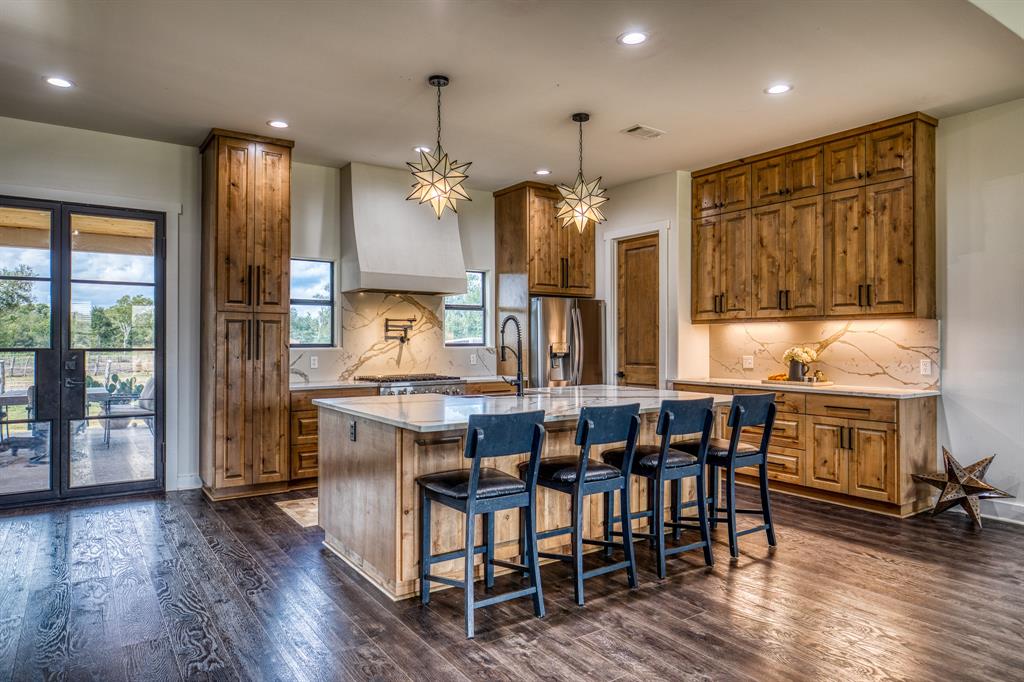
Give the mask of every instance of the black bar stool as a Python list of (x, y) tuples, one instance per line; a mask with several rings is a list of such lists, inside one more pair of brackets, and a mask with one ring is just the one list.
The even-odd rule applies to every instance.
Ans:
[[(463, 589), (465, 600), (465, 625), (467, 638), (474, 638), (474, 609), (532, 595), (536, 616), (544, 617), (543, 593), (540, 578), (535, 527), (537, 471), (545, 436), (543, 410), (507, 415), (472, 415), (469, 419), (464, 457), (473, 460), (469, 470), (446, 471), (422, 476), (416, 479), (420, 489), (421, 517), (420, 571), (422, 604), (428, 604), (430, 599), (429, 582), (437, 582)], [(516, 508), (524, 509), (526, 538), (522, 565), (494, 559), (494, 511)], [(431, 555), (431, 503), (435, 501), (465, 514), (466, 548), (438, 555)], [(519, 570), (530, 577), (530, 587), (476, 601), (474, 593), (474, 557), (484, 553), (485, 584), (488, 589), (494, 585), (493, 565)], [(517, 478), (493, 468), (480, 468), (482, 458), (517, 455), (530, 453), (523, 478)], [(431, 565), (458, 558), (465, 559), (464, 581), (429, 574)], [(477, 547), (474, 542), (475, 516), (483, 514), (485, 544)]]
[[(767, 471), (767, 450), (776, 413), (775, 393), (734, 395), (727, 423), (733, 432), (728, 440), (716, 438), (711, 439), (707, 446), (707, 463), (710, 468), (708, 479), (710, 503), (715, 512), (712, 517), (712, 527), (724, 520), (728, 525), (730, 551), (732, 558), (739, 558), (738, 537), (765, 530), (770, 547), (777, 544), (771, 515)], [(737, 509), (735, 503), (735, 469), (756, 466), (759, 470), (761, 509)], [(737, 532), (736, 525), (736, 514), (757, 514), (762, 516), (763, 524)], [(741, 442), (740, 438), (743, 428), (763, 426), (763, 435), (759, 446)], [(718, 481), (718, 469), (724, 469), (726, 477), (726, 507), (720, 507), (715, 503)], [(695, 439), (689, 438), (675, 443), (671, 446), (694, 455), (700, 445)], [(719, 511), (727, 513), (724, 519), (719, 517)]]
[[(630, 513), (629, 518), (651, 518), (651, 533), (634, 532), (633, 535), (653, 540), (657, 556), (657, 571), (659, 578), (665, 578), (665, 557), (702, 547), (706, 564), (710, 566), (714, 564), (707, 514), (708, 504), (705, 493), (705, 461), (714, 419), (712, 398), (692, 400), (666, 400), (662, 402), (656, 433), (661, 437), (660, 445), (638, 445), (632, 466), (632, 473), (647, 479), (651, 502), (649, 511)], [(665, 549), (665, 525), (670, 526), (674, 539), (679, 539), (681, 529), (699, 530), (701, 540), (686, 545)], [(695, 455), (670, 447), (671, 438), (678, 435), (700, 433)], [(695, 478), (697, 500), (681, 504), (681, 484), (685, 478)], [(671, 481), (672, 520), (666, 522), (664, 510), (665, 481)], [(610, 464), (619, 465), (623, 455), (621, 448), (603, 452), (603, 459)], [(697, 507), (697, 518), (681, 517), (681, 508)], [(610, 528), (623, 517), (606, 517), (606, 529)], [(618, 535), (616, 531), (607, 530), (609, 534)]]
[[(578, 421), (575, 442), (580, 448), (580, 457), (557, 457), (540, 461), (537, 485), (571, 495), (572, 506), (572, 526), (536, 533), (539, 540), (566, 534), (572, 534), (572, 554), (568, 555), (548, 552), (539, 552), (539, 556), (571, 563), (573, 567), (575, 600), (581, 607), (584, 603), (583, 580), (622, 569), (627, 569), (629, 587), (637, 587), (635, 555), (629, 524), (624, 524), (623, 542), (611, 542), (609, 538), (598, 540), (583, 537), (584, 504), (586, 496), (603, 493), (607, 508), (615, 491), (620, 491), (623, 514), (629, 510), (628, 467), (632, 460), (640, 428), (639, 403), (620, 406), (598, 407), (583, 407)], [(583, 544), (604, 546), (606, 556), (610, 556), (612, 548), (621, 548), (624, 552), (624, 560), (587, 571), (583, 570)], [(625, 469), (589, 459), (591, 446), (625, 442), (623, 458)], [(521, 476), (528, 476), (528, 466), (520, 465)], [(528, 547), (527, 539), (521, 536), (521, 548)]]

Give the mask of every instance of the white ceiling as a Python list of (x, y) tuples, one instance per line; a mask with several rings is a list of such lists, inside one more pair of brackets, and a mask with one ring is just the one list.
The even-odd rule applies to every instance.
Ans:
[[(551, 181), (569, 181), (576, 171), (576, 132), (568, 115), (581, 110), (593, 114), (586, 128), (586, 171), (613, 185), (674, 169), (692, 169), (918, 109), (940, 117), (1024, 96), (1024, 40), (966, 0), (729, 1), (522, 1), (204, 2), (0, 0), (0, 115), (186, 144), (198, 144), (212, 126), (294, 138), (296, 160), (338, 166), (353, 160), (396, 167), (413, 158), (412, 145), (434, 142), (434, 91), (425, 84), (426, 75), (440, 71), (453, 79), (444, 96), (444, 147), (458, 160), (472, 160), (469, 187), (490, 190), (532, 177), (536, 167), (552, 168)], [(669, 131), (661, 140), (641, 141), (617, 132), (638, 122)], [(652, 39), (637, 48), (618, 45), (614, 38), (629, 27), (649, 30)], [(761, 90), (776, 81), (791, 81), (795, 89), (789, 95), (769, 97)], [(43, 74), (71, 78), (78, 87), (63, 91), (44, 84)], [(272, 117), (288, 120), (292, 127), (280, 133), (265, 126)]]

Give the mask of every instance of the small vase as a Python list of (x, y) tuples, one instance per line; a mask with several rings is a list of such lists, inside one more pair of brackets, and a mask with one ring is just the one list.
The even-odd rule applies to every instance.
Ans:
[(806, 373), (808, 369), (807, 365), (798, 361), (799, 360), (792, 359), (789, 364), (788, 375), (788, 381), (796, 381), (803, 382)]

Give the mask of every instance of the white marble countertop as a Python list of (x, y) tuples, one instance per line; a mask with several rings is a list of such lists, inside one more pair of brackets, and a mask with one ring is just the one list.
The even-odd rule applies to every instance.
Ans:
[(537, 389), (527, 389), (525, 397), (507, 396), (449, 396), (430, 394), (319, 399), (313, 401), (314, 405), (416, 432), (434, 432), (461, 429), (467, 426), (469, 416), (475, 414), (510, 414), (542, 409), (546, 411), (545, 422), (577, 420), (582, 407), (640, 403), (642, 413), (659, 412), (661, 400), (713, 397), (716, 405), (728, 404), (732, 401), (730, 396), (604, 385), (587, 386)]
[[(309, 382), (301, 381), (294, 381), (290, 383), (289, 390), (294, 391), (332, 389), (338, 389), (356, 387), (363, 387), (378, 386), (375, 382), (360, 381), (354, 380), (341, 381), (337, 380), (328, 380), (324, 381), (313, 381)], [(500, 382), (507, 378), (511, 379), (515, 378), (511, 376), (493, 375), (486, 375), (482, 376), (468, 376), (459, 378), (467, 383), (477, 383)]]
[(819, 386), (810, 383), (804, 384), (795, 383), (784, 385), (763, 383), (759, 380), (708, 378), (679, 378), (668, 381), (689, 384), (738, 388), (757, 389), (767, 391), (824, 393), (864, 397), (881, 397), (897, 399), (905, 399), (938, 396), (942, 393), (936, 390), (915, 388), (894, 388), (845, 385), (834, 384), (830, 386)]

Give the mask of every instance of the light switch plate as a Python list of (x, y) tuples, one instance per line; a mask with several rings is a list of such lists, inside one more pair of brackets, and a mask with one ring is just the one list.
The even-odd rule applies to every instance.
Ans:
[(919, 364), (919, 368), (920, 374), (924, 376), (928, 376), (932, 374), (932, 361), (929, 359), (921, 359)]
[(310, 355), (310, 368), (313, 369), (317, 369), (318, 367), (318, 356), (314, 355)]
[(742, 358), (742, 365), (743, 369), (754, 369), (754, 357), (751, 355), (743, 355)]

